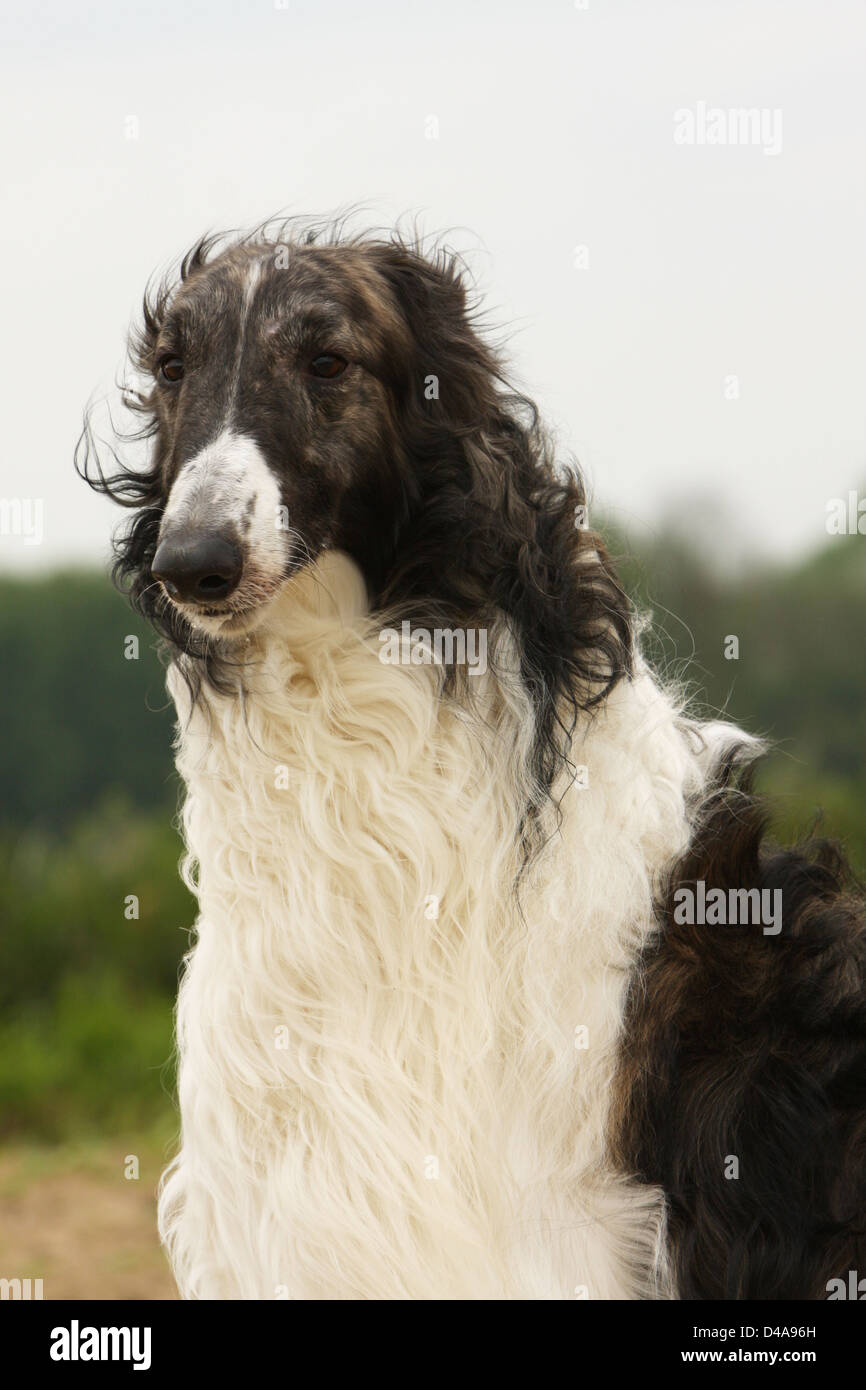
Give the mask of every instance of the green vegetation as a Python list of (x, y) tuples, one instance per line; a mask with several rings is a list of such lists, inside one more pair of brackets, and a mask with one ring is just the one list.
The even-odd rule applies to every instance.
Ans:
[(0, 838), (0, 899), (4, 908), (0, 941), (0, 1135), (19, 1134), (53, 1140), (88, 1132), (97, 1135), (105, 1124), (148, 1126), (171, 1104), (172, 1003), (180, 959), (187, 944), (195, 906), (176, 872), (180, 847), (168, 810), (141, 817), (127, 803), (109, 799), (95, 812), (78, 819), (61, 836), (31, 829), (17, 835), (8, 830)]
[[(777, 835), (792, 840), (816, 828), (843, 841), (858, 872), (866, 873), (866, 664), (863, 652), (866, 585), (866, 543), (857, 535), (833, 538), (823, 549), (792, 568), (771, 568), (725, 580), (714, 576), (696, 554), (669, 536), (636, 554), (612, 542), (626, 586), (640, 606), (653, 612), (653, 631), (647, 647), (657, 667), (684, 682), (703, 714), (724, 714), (745, 728), (768, 739), (773, 750), (762, 768), (758, 784), (775, 799)], [(725, 658), (727, 637), (739, 638), (739, 659)]]
[[(162, 668), (156, 656), (154, 636), (101, 574), (71, 572), (36, 581), (0, 579), (0, 729), (0, 821), (19, 829), (31, 826), (44, 830), (65, 830), (80, 814), (91, 812), (110, 791), (123, 792), (138, 809), (172, 807), (178, 798), (170, 755), (172, 721)], [(138, 638), (139, 660), (125, 659), (127, 635)]]
[[(176, 874), (181, 845), (174, 828), (178, 791), (171, 760), (171, 718), (153, 638), (99, 574), (72, 573), (35, 581), (0, 579), (0, 972), (0, 1136), (57, 1141), (98, 1134), (108, 1127), (166, 1127), (171, 1108), (171, 1013), (177, 974), (195, 907)], [(798, 566), (719, 579), (682, 542), (665, 535), (639, 550), (616, 535), (610, 543), (630, 593), (654, 616), (648, 650), (658, 667), (687, 685), (702, 713), (722, 712), (775, 742), (761, 784), (778, 797), (777, 831), (788, 839), (808, 830), (822, 808), (828, 830), (844, 839), (857, 869), (866, 873), (866, 670), (862, 653), (866, 542), (841, 536)], [(726, 638), (739, 638), (739, 659), (725, 659)], [(138, 660), (126, 659), (129, 635), (139, 638)], [(131, 895), (138, 899), (138, 918), (127, 915)]]

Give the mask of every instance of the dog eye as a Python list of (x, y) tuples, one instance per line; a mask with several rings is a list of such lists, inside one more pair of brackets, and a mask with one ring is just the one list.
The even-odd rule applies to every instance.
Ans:
[(184, 364), (180, 358), (172, 356), (164, 358), (160, 363), (158, 370), (163, 379), (171, 383), (179, 382), (184, 377)]
[(326, 353), (318, 356), (309, 363), (308, 370), (314, 376), (324, 379), (333, 379), (341, 375), (348, 365), (345, 359), (335, 354)]

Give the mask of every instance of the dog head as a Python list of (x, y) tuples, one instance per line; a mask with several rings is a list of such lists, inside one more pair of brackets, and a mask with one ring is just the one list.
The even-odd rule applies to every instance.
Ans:
[(205, 681), (235, 689), (244, 658), (243, 638), (262, 622), (270, 603), (296, 572), (330, 548), (348, 553), (365, 577), (371, 609), (392, 619), (398, 612), (426, 628), (503, 627), (509, 632), (535, 713), (537, 780), (548, 787), (561, 764), (575, 710), (600, 700), (631, 667), (631, 614), (597, 536), (585, 527), (585, 493), (576, 470), (558, 466), (532, 401), (509, 390), (497, 357), (476, 330), (456, 257), (392, 239), (295, 236), (284, 228), (235, 240), (200, 242), (183, 261), (178, 274), (145, 299), (143, 322), (131, 341), (132, 358), (148, 384), (129, 401), (145, 417), (140, 435), (153, 441), (147, 467), (105, 475), (87, 425), (77, 466), (91, 485), (134, 511), (131, 524), (116, 542), (116, 578), (184, 662), (197, 689)]
[[(139, 400), (155, 439), (152, 467), (153, 506), (149, 510), (137, 584), (146, 609), (207, 638), (236, 639), (258, 624), (269, 601), (292, 574), (328, 548), (345, 550), (356, 559), (373, 591), (384, 584), (405, 527), (447, 459), (469, 488), (467, 460), (447, 444), (456, 429), (489, 416), (493, 360), (467, 322), (464, 290), (453, 260), (427, 260), (398, 242), (328, 245), (244, 241), (209, 258), (205, 244), (184, 261), (178, 281), (145, 304), (143, 327), (134, 344), (134, 360), (150, 384)], [(440, 399), (443, 376), (449, 384), (447, 405)]]

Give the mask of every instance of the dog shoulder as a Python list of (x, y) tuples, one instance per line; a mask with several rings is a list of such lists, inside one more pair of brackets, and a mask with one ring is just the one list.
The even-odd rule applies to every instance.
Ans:
[(658, 905), (658, 926), (633, 977), (626, 1017), (617, 1113), (621, 1159), (628, 1169), (667, 1191), (670, 1238), (681, 1298), (825, 1298), (829, 1279), (866, 1266), (866, 990), (866, 914), (863, 897), (836, 845), (820, 839), (795, 849), (775, 849), (766, 838), (768, 808), (752, 791), (751, 772), (742, 768), (751, 751), (711, 730), (721, 762), (695, 815), (690, 846), (667, 877)]

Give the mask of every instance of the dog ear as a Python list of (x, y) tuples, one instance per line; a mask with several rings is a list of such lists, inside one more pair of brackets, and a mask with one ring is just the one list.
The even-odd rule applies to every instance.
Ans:
[(453, 258), (440, 256), (429, 262), (400, 245), (380, 249), (379, 266), (411, 335), (402, 423), (404, 449), (412, 463), (414, 504), (385, 597), (422, 596), (457, 624), (505, 617), (516, 639), (522, 678), (533, 702), (536, 725), (534, 771), (539, 786), (549, 791), (564, 763), (578, 710), (598, 702), (631, 667), (630, 607), (612, 572), (600, 539), (584, 528), (586, 496), (576, 471), (559, 468), (533, 402), (509, 389), (496, 356), (476, 331), (461, 274)]
[(467, 293), (456, 255), (441, 250), (428, 259), (418, 251), (397, 240), (371, 247), (373, 258), (379, 272), (390, 288), (411, 330), (417, 331), (419, 336), (447, 328), (455, 332), (466, 316)]
[(457, 257), (441, 249), (429, 259), (402, 243), (396, 241), (373, 248), (373, 260), (392, 296), (409, 335), (409, 349), (393, 367), (392, 379), (403, 382), (406, 403), (441, 421), (446, 419), (454, 426), (478, 425), (496, 406), (493, 384), (501, 371), (493, 353), (476, 332), (463, 272)]

